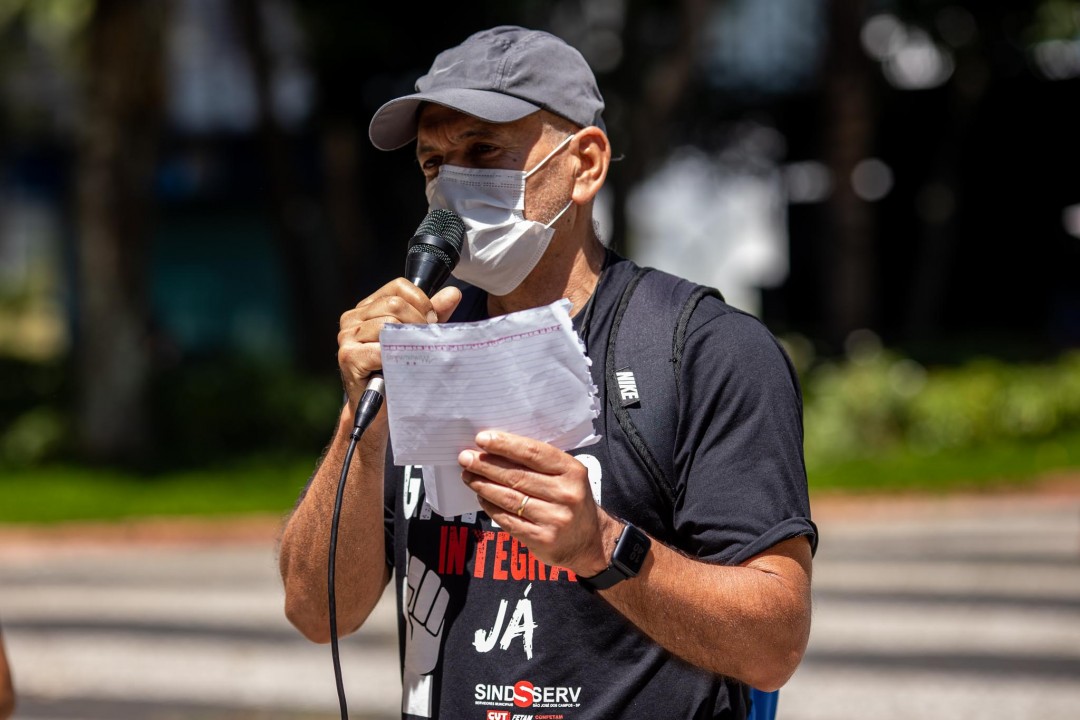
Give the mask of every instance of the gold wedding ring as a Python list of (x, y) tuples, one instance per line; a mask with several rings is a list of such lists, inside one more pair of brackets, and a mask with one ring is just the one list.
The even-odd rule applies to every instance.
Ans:
[(528, 502), (531, 498), (531, 496), (525, 495), (516, 513), (518, 517), (521, 517), (524, 510)]

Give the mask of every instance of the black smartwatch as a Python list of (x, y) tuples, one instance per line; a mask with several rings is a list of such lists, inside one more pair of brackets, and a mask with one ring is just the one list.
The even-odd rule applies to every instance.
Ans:
[(651, 540), (646, 534), (631, 524), (627, 523), (620, 535), (608, 567), (596, 575), (586, 578), (579, 577), (577, 582), (590, 592), (609, 588), (621, 581), (637, 576), (651, 547)]

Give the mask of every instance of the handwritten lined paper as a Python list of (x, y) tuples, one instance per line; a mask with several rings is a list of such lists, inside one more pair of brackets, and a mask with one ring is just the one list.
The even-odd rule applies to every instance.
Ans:
[(393, 457), (396, 465), (422, 465), (428, 502), (441, 514), (458, 514), (478, 509), (475, 497), (461, 481), (456, 457), (464, 449), (475, 447), (475, 434), (486, 429), (496, 429), (530, 437), (569, 451), (599, 441), (592, 424), (600, 409), (589, 371), (589, 361), (569, 317), (570, 302), (564, 299), (545, 306), (477, 322), (423, 325), (387, 324), (380, 333)]

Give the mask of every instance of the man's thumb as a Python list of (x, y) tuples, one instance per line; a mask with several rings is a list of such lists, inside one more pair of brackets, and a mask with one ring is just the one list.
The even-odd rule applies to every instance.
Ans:
[(452, 286), (446, 286), (430, 298), (432, 305), (438, 316), (440, 323), (448, 320), (462, 299), (462, 294), (459, 288)]

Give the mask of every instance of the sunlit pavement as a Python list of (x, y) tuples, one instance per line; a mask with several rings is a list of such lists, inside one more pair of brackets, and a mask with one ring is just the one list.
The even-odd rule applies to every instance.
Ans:
[(815, 611), (809, 651), (803, 665), (781, 693), (778, 716), (786, 720), (889, 719), (952, 720), (1000, 718), (1042, 720), (1080, 719), (1080, 499), (1073, 489), (1066, 494), (1024, 498), (956, 499), (937, 504), (905, 503), (881, 504), (821, 519), (823, 536), (815, 564)]
[[(16, 718), (62, 720), (171, 720), (175, 718), (246, 720), (294, 720), (339, 717), (330, 647), (307, 642), (285, 619), (272, 541), (239, 543), (51, 546), (0, 549), (0, 618), (20, 700)], [(371, 720), (398, 717), (400, 682), (398, 674), (396, 631), (391, 604), (384, 601), (364, 629), (340, 643), (350, 717)]]
[[(822, 505), (822, 542), (816, 559), (814, 628), (806, 661), (780, 695), (779, 716), (784, 720), (1022, 718), (1045, 720), (1077, 718), (1080, 705), (1080, 495), (1048, 497), (839, 507)], [(40, 720), (303, 720), (339, 717), (330, 650), (302, 639), (284, 620), (272, 540), (154, 543), (18, 541), (0, 536), (0, 619), (21, 700), (16, 718)], [(366, 627), (341, 645), (350, 717), (362, 720), (396, 719), (400, 688), (393, 611), (387, 595)]]

